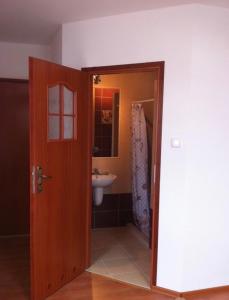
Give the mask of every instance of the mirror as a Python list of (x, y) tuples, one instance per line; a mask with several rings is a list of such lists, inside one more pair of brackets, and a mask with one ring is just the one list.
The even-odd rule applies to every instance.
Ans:
[(120, 92), (118, 89), (110, 88), (94, 88), (94, 97), (93, 101), (94, 107), (94, 124), (93, 147), (93, 157), (118, 157), (118, 149), (119, 127), (119, 104)]

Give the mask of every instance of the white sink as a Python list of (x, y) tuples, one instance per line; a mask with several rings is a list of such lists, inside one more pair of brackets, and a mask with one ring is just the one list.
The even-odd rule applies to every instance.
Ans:
[(103, 175), (97, 174), (93, 174), (92, 177), (92, 184), (94, 192), (93, 194), (94, 204), (98, 206), (102, 204), (103, 198), (103, 189), (111, 185), (117, 177), (116, 175), (111, 174)]
[(95, 187), (106, 187), (112, 184), (113, 182), (117, 177), (116, 175), (111, 174), (105, 175), (101, 175), (93, 174), (92, 177), (92, 186)]

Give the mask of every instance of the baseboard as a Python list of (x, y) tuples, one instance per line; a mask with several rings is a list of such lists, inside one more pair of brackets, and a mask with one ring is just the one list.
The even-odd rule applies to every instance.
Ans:
[(229, 285), (226, 286), (216, 287), (204, 289), (197, 290), (185, 292), (182, 292), (180, 295), (185, 298), (185, 297), (194, 296), (210, 296), (215, 295), (219, 293), (227, 293), (228, 295), (228, 300), (229, 298)]
[[(188, 300), (190, 296), (192, 300), (194, 296), (199, 297), (204, 296), (205, 298), (203, 299), (212, 299), (212, 296), (219, 297), (218, 299), (220, 300), (220, 295), (222, 292), (224, 297), (227, 295), (228, 295), (227, 300), (228, 298), (229, 300), (229, 285), (227, 286), (216, 287), (204, 289), (191, 291), (185, 292), (179, 292), (172, 290), (155, 286), (152, 287), (152, 292), (158, 293), (161, 294), (172, 297), (174, 297), (174, 300)], [(223, 299), (227, 299), (225, 298), (223, 298)]]
[(164, 288), (157, 286), (153, 286), (151, 290), (153, 290), (151, 291), (157, 293), (172, 297), (177, 298), (181, 297), (182, 296), (181, 293), (180, 293), (176, 291)]

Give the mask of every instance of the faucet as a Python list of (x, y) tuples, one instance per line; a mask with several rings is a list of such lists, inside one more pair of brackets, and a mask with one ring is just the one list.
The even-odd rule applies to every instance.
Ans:
[(97, 168), (93, 168), (92, 173), (92, 174), (99, 175), (100, 173), (99, 169)]

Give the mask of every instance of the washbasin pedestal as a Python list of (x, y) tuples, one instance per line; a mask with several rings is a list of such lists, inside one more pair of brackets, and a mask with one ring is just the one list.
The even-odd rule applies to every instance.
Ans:
[(93, 193), (93, 197), (95, 205), (98, 206), (102, 204), (103, 198), (103, 189), (105, 188), (101, 187), (96, 187), (95, 189), (94, 187)]
[(93, 174), (92, 177), (93, 195), (94, 204), (97, 206), (101, 205), (103, 200), (104, 188), (110, 186), (118, 176), (111, 174), (103, 175), (97, 174)]

